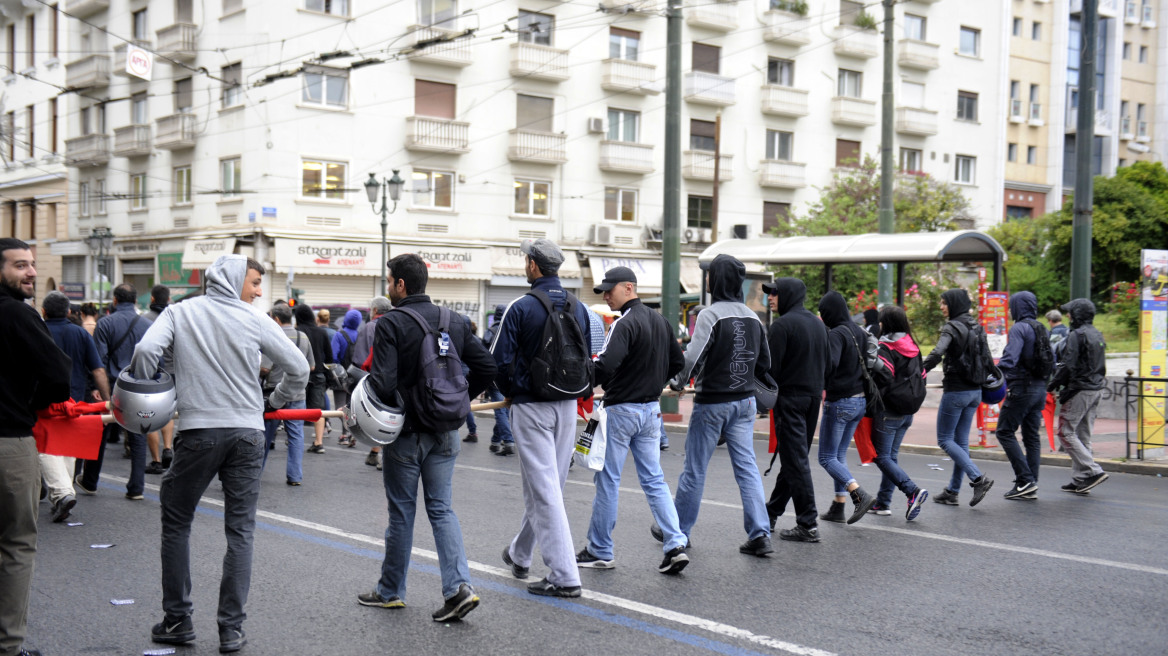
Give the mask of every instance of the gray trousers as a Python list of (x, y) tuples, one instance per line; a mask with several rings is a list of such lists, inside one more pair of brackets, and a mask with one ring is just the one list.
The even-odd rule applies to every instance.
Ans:
[(37, 544), (37, 515), (40, 486), (40, 470), (34, 437), (0, 438), (0, 655), (8, 656), (19, 652), (23, 644), (27, 625), (27, 612)]
[(510, 545), (511, 559), (520, 566), (529, 567), (537, 544), (550, 571), (547, 578), (554, 585), (567, 587), (580, 586), (580, 581), (573, 544), (563, 499), (563, 492), (574, 448), (576, 429), (576, 400), (517, 404), (511, 407), (512, 430), (519, 459), (525, 507), (520, 529)]
[(189, 538), (192, 523), (199, 499), (217, 474), (221, 482), (224, 495), (224, 528), (227, 544), (220, 587), (217, 621), (221, 628), (239, 628), (246, 618), (244, 609), (250, 586), (255, 520), (265, 443), (263, 431), (247, 428), (212, 428), (179, 431), (174, 438), (174, 456), (171, 466), (162, 477), (160, 493), (162, 529), (161, 550), (163, 608), (168, 619), (176, 621), (192, 613)]
[(1102, 390), (1080, 391), (1060, 406), (1058, 432), (1060, 442), (1072, 461), (1072, 482), (1081, 483), (1090, 477), (1102, 473), (1103, 469), (1094, 461), (1091, 449), (1091, 436), (1097, 408), (1102, 396)]

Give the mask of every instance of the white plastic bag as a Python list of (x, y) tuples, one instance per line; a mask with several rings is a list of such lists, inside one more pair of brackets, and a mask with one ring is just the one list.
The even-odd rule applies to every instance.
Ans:
[(604, 466), (607, 440), (607, 412), (604, 408), (603, 403), (596, 403), (592, 417), (598, 422), (590, 436), (587, 429), (581, 432), (577, 439), (573, 457), (575, 463), (592, 471), (601, 471)]

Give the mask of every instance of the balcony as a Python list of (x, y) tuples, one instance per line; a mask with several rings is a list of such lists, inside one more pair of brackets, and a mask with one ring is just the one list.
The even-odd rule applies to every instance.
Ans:
[(924, 136), (936, 135), (938, 131), (938, 123), (937, 112), (921, 108), (909, 107), (896, 107), (896, 132), (902, 134)]
[[(1109, 113), (1096, 109), (1094, 116), (1095, 123), (1094, 128), (1094, 134), (1097, 136), (1111, 136), (1112, 130)], [(1078, 127), (1078, 108), (1068, 108), (1065, 130), (1066, 134), (1076, 134)]]
[(876, 124), (876, 102), (859, 98), (838, 96), (832, 99), (832, 122), (836, 124), (858, 126), (871, 126)]
[(1122, 141), (1129, 141), (1134, 138), (1134, 134), (1132, 130), (1132, 120), (1130, 116), (1122, 116), (1120, 123), (1120, 130), (1119, 139)]
[(511, 44), (511, 52), (510, 75), (517, 77), (524, 77), (558, 82), (569, 78), (568, 57), (568, 51), (532, 43), (519, 42)]
[(122, 157), (135, 157), (146, 156), (152, 153), (150, 125), (130, 125), (115, 129), (113, 154)]
[(809, 44), (811, 40), (810, 29), (810, 19), (791, 12), (776, 10), (771, 10), (764, 13), (765, 24), (763, 38), (769, 42), (798, 47)]
[(110, 81), (110, 56), (103, 54), (91, 54), (66, 64), (66, 86), (72, 89), (79, 89), (108, 86)]
[(561, 164), (567, 161), (566, 148), (566, 135), (562, 133), (554, 133), (522, 129), (514, 129), (509, 132), (510, 138), (508, 153), (508, 159), (512, 161), (521, 161), (544, 164)]
[(81, 168), (105, 165), (110, 158), (109, 136), (104, 134), (92, 134), (65, 140), (66, 154), (66, 165)]
[[(713, 151), (693, 150), (683, 151), (682, 174), (687, 179), (713, 181), (714, 177), (715, 159)], [(733, 179), (732, 170), (732, 155), (721, 154), (719, 158), (719, 182), (729, 181)]]
[(726, 2), (703, 0), (697, 0), (685, 8), (686, 22), (692, 27), (698, 27), (718, 31), (729, 32), (738, 29), (738, 5), (733, 1)]
[(1028, 122), (1031, 127), (1042, 127), (1045, 123), (1042, 117), (1042, 104), (1033, 102), (1029, 106), (1029, 117)]
[(413, 151), (453, 153), (462, 153), (469, 152), (469, 123), (440, 118), (423, 116), (407, 116), (406, 149)]
[(876, 31), (862, 29), (849, 25), (839, 25), (834, 28), (832, 35), (834, 41), (833, 50), (837, 55), (862, 59), (871, 59), (879, 56), (881, 52), (881, 37)]
[(735, 103), (734, 79), (716, 74), (699, 71), (693, 71), (686, 74), (684, 92), (685, 100), (693, 103), (720, 106), (727, 106)]
[(808, 115), (808, 91), (801, 89), (776, 85), (764, 85), (761, 89), (761, 112), (770, 115), (792, 117), (799, 117)]
[(806, 186), (805, 164), (787, 161), (773, 160), (762, 160), (760, 164), (759, 177), (759, 186), (792, 189), (802, 188)]
[(197, 56), (197, 38), (198, 26), (190, 23), (177, 23), (156, 31), (158, 43), (157, 52), (161, 55), (173, 59), (191, 61)]
[(901, 67), (922, 70), (932, 70), (939, 67), (939, 45), (910, 39), (903, 39), (898, 42), (899, 47), (898, 56), (898, 63)]
[(1140, 11), (1138, 3), (1133, 0), (1128, 0), (1125, 5), (1125, 13), (1124, 22), (1127, 24), (1138, 24), (1140, 21)]
[(658, 4), (652, 0), (600, 0), (600, 5), (605, 11), (613, 13), (656, 13), (659, 8)]
[[(112, 66), (112, 74), (124, 77), (130, 77), (126, 70), (126, 52), (129, 45), (127, 42), (114, 47), (114, 54)], [(140, 47), (148, 49), (152, 49), (152, 42), (144, 40), (133, 40), (134, 45)]]
[(161, 118), (156, 121), (156, 129), (155, 148), (174, 151), (183, 149), (194, 148), (196, 139), (195, 124), (196, 115), (189, 113), (180, 113)]
[(653, 146), (649, 144), (606, 140), (600, 142), (599, 163), (599, 168), (605, 171), (626, 173), (645, 174), (653, 172)]
[(655, 82), (655, 65), (624, 59), (605, 59), (602, 63), (602, 76), (601, 87), (607, 90), (620, 91), (644, 95), (654, 95), (661, 92), (662, 86)]
[(470, 65), (473, 61), (469, 37), (456, 39), (452, 37), (463, 34), (460, 30), (449, 28), (415, 25), (409, 28), (411, 33), (413, 50), (408, 56), (411, 61), (427, 62), (461, 68)]
[(78, 18), (85, 18), (109, 8), (109, 0), (68, 0), (65, 3), (65, 11), (73, 15)]
[(1156, 25), (1153, 14), (1153, 9), (1151, 5), (1145, 4), (1142, 7), (1142, 14), (1141, 27), (1147, 29), (1154, 29)]
[(1010, 99), (1009, 104), (1009, 122), (1017, 124), (1024, 123), (1026, 119), (1023, 114), (1023, 101), (1020, 99)]

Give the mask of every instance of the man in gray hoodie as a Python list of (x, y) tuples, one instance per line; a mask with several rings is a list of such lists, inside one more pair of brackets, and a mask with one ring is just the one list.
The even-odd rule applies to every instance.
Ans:
[(225, 503), (224, 517), (228, 547), (224, 560), (217, 618), (221, 653), (238, 651), (247, 642), (242, 629), (251, 575), (254, 527), (264, 449), (263, 401), (259, 372), (261, 355), (282, 367), (286, 374), (267, 400), (273, 409), (283, 406), (306, 386), (309, 371), (307, 360), (277, 325), (250, 303), (261, 294), (264, 266), (241, 255), (223, 255), (206, 271), (207, 294), (171, 307), (151, 326), (134, 351), (131, 367), (136, 378), (154, 378), (162, 352), (172, 347), (179, 419), (173, 463), (162, 479), (160, 497), (162, 516), (161, 562), (164, 620), (151, 629), (153, 641), (179, 645), (196, 639), (192, 617), (189, 535), (198, 501), (216, 474), (222, 483)]

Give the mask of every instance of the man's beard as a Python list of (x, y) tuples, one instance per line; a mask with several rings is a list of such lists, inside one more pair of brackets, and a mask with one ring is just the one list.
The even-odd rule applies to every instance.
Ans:
[(9, 279), (0, 276), (0, 285), (9, 290), (10, 290), (15, 297), (21, 300), (26, 300), (33, 297), (33, 294), (30, 294), (24, 291), (20, 284), (13, 285)]

